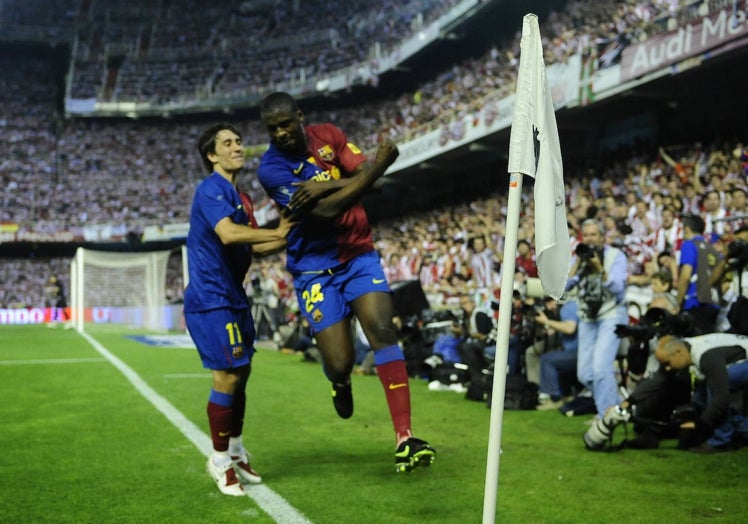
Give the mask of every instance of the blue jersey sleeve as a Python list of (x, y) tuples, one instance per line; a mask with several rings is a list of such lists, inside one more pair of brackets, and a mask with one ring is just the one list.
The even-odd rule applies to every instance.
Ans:
[(276, 203), (282, 207), (286, 207), (296, 189), (295, 183), (311, 178), (308, 174), (309, 169), (314, 170), (314, 166), (302, 160), (299, 160), (296, 167), (290, 164), (288, 160), (281, 158), (276, 155), (266, 154), (261, 163), (258, 169), (257, 176), (259, 181), (266, 192)]

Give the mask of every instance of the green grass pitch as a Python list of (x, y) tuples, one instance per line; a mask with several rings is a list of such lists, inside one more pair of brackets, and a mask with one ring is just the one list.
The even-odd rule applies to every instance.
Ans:
[[(378, 378), (354, 376), (355, 415), (349, 421), (336, 418), (328, 386), (318, 366), (265, 348), (257, 352), (249, 385), (244, 439), (265, 482), (262, 487), (247, 487), (259, 498), (222, 496), (204, 471), (205, 450), (176, 425), (133, 384), (133, 376), (162, 404), (185, 418), (198, 442), (207, 442), (206, 402), (211, 381), (193, 349), (154, 347), (126, 338), (134, 332), (115, 326), (92, 327), (89, 332), (97, 344), (126, 368), (120, 368), (76, 331), (33, 326), (1, 326), (0, 337), (0, 523), (153, 523), (282, 522), (285, 507), (313, 523), (479, 523), (482, 516), (490, 410), (453, 392), (430, 392), (422, 380), (411, 381), (414, 432), (438, 449), (434, 466), (408, 474), (395, 474), (393, 432)], [(504, 413), (496, 523), (558, 523), (745, 522), (747, 511), (748, 450), (704, 457), (680, 451), (668, 440), (658, 450), (592, 454), (583, 448), (586, 417), (565, 418), (556, 412), (509, 412)], [(267, 512), (257, 501), (269, 495), (281, 501), (279, 513)], [(615, 438), (624, 438), (620, 427)]]

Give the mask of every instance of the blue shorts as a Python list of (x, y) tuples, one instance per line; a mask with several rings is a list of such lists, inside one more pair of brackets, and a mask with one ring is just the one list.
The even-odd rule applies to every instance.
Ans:
[(380, 258), (377, 252), (370, 252), (359, 256), (340, 266), (330, 270), (302, 273), (293, 279), (300, 310), (311, 326), (312, 332), (317, 333), (351, 315), (350, 302), (363, 295), (372, 292), (391, 292), (380, 262)]
[(188, 330), (197, 348), (204, 367), (213, 370), (221, 370), (234, 368), (249, 364), (255, 351), (254, 347), (255, 333), (254, 323), (249, 309), (235, 309), (225, 308), (201, 312), (185, 313), (185, 322)]

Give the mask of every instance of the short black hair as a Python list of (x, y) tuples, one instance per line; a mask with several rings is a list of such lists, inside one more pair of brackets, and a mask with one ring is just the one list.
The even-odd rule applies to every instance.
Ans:
[(705, 228), (705, 223), (704, 219), (700, 216), (695, 214), (683, 214), (681, 218), (684, 227), (688, 227), (690, 230), (699, 235), (703, 235)]
[(213, 163), (208, 159), (207, 155), (211, 153), (215, 153), (216, 137), (220, 131), (227, 130), (231, 131), (241, 138), (242, 136), (241, 132), (233, 125), (225, 122), (221, 122), (210, 126), (201, 134), (198, 140), (198, 149), (202, 162), (208, 173), (213, 173)]
[(266, 96), (262, 101), (260, 105), (260, 115), (262, 120), (264, 114), (280, 109), (285, 111), (294, 112), (298, 111), (298, 107), (294, 98), (289, 93), (283, 92), (275, 92)]

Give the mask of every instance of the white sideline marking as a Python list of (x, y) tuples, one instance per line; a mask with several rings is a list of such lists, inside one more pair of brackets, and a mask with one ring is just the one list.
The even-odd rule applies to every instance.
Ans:
[[(100, 354), (122, 373), (145, 398), (150, 402), (189, 440), (196, 446), (207, 459), (213, 451), (211, 439), (167, 400), (150, 387), (136, 372), (87, 333), (78, 331), (94, 348)], [(250, 498), (276, 522), (286, 524), (312, 524), (306, 517), (281, 496), (263, 484), (247, 486), (246, 494)]]
[(75, 363), (106, 362), (106, 359), (100, 358), (68, 358), (66, 359), (46, 359), (24, 360), (6, 360), (0, 361), (0, 365), (23, 365), (46, 364), (68, 364)]

